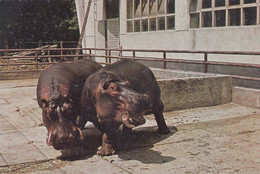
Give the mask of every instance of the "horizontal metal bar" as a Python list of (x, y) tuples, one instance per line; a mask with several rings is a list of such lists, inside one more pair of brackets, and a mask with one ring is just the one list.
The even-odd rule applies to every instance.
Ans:
[(170, 50), (156, 49), (150, 50), (152, 49), (120, 49), (102, 48), (45, 48), (43, 49), (0, 49), (0, 52), (10, 52), (29, 51), (63, 51), (84, 50), (109, 51), (119, 51), (117, 52), (123, 51), (130, 52), (134, 51), (139, 52), (155, 52), (162, 53), (160, 52), (173, 53), (192, 53), (205, 54), (203, 53), (212, 54), (231, 54), (250, 55), (260, 55), (260, 52), (244, 51), (199, 51), (181, 50)]

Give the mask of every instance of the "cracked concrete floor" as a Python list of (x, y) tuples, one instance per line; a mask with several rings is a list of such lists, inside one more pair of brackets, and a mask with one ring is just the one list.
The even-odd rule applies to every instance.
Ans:
[[(171, 129), (171, 133), (167, 135), (160, 135), (156, 134), (156, 124), (154, 118), (150, 115), (146, 117), (147, 123), (135, 129), (133, 135), (129, 136), (119, 135), (117, 146), (118, 154), (107, 157), (102, 157), (95, 155), (96, 151), (100, 145), (101, 134), (89, 123), (83, 133), (86, 139), (81, 148), (73, 149), (61, 152), (53, 149), (45, 144), (45, 140), (47, 132), (41, 121), (41, 111), (37, 104), (35, 94), (36, 84), (37, 80), (17, 81), (0, 81), (0, 173), (161, 173), (236, 173), (249, 173), (256, 174), (260, 173), (260, 113), (259, 109), (250, 108), (231, 103), (219, 106), (200, 108), (170, 112), (165, 113), (165, 118), (167, 123)], [(83, 154), (85, 155), (70, 157), (76, 154)]]

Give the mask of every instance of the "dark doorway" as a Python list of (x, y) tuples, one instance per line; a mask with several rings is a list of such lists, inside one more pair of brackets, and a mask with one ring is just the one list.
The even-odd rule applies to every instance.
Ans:
[(119, 0), (104, 0), (105, 10), (105, 19), (118, 18), (119, 16)]

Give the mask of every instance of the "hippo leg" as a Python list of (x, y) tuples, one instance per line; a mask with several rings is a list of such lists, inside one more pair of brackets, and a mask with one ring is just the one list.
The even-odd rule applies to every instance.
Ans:
[(166, 134), (170, 133), (170, 131), (166, 124), (163, 114), (163, 111), (162, 113), (164, 106), (163, 108), (163, 104), (161, 101), (160, 104), (157, 110), (156, 109), (153, 113), (155, 117), (158, 127), (158, 128), (157, 132), (161, 134)]
[(107, 156), (115, 154), (115, 151), (112, 146), (111, 140), (113, 136), (111, 135), (107, 135), (109, 134), (104, 133), (102, 139), (102, 145), (101, 149), (97, 152), (98, 155), (103, 156)]
[(155, 112), (154, 114), (158, 127), (158, 128), (157, 132), (161, 134), (166, 134), (170, 133), (170, 131), (165, 122), (164, 117), (162, 112)]

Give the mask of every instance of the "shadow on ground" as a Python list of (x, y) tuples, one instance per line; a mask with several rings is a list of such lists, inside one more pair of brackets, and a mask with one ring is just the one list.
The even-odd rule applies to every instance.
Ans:
[[(169, 162), (175, 160), (176, 158), (169, 156), (163, 156), (162, 152), (153, 150), (153, 147), (158, 143), (168, 138), (174, 134), (179, 130), (174, 126), (170, 127), (171, 133), (162, 135), (157, 133), (157, 127), (142, 127), (134, 129), (131, 133), (122, 132), (118, 132), (118, 135), (115, 144), (115, 149), (119, 158), (123, 160), (137, 160), (143, 163), (148, 164), (159, 164)], [(69, 161), (88, 159), (95, 155), (101, 145), (102, 133), (95, 128), (91, 126), (92, 127), (86, 127), (83, 133), (84, 137), (84, 141), (81, 145), (81, 147), (72, 149), (62, 150), (62, 155), (58, 158), (65, 160), (71, 160)]]

